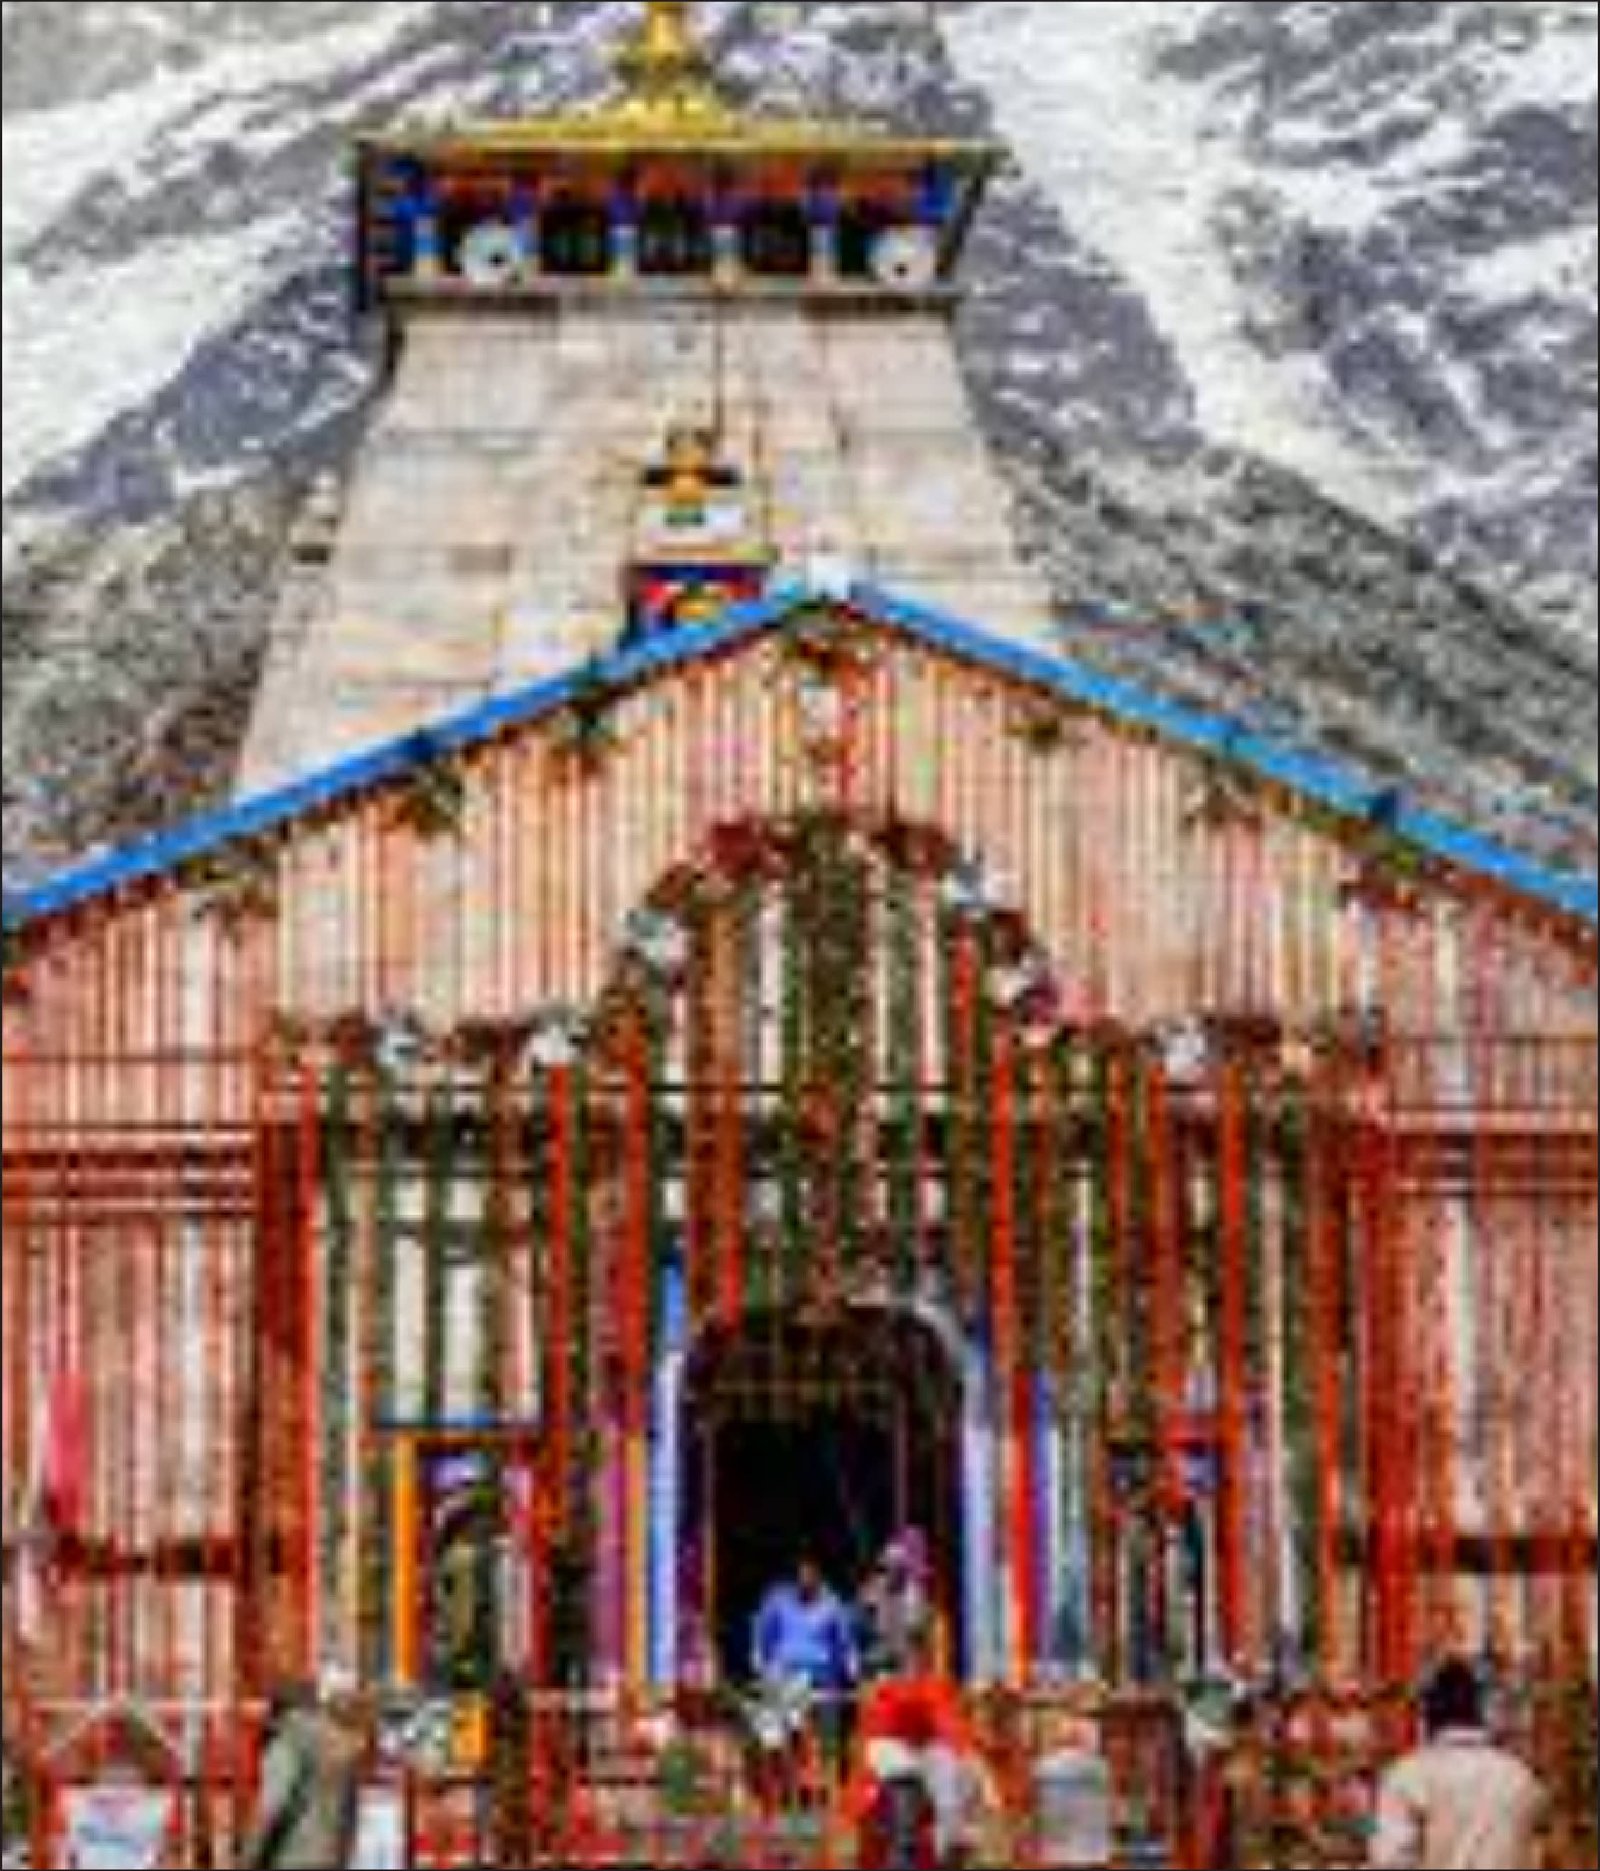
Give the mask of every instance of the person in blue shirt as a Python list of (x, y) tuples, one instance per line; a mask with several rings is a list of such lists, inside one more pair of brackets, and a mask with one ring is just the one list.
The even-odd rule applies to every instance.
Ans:
[(752, 1661), (767, 1720), (787, 1736), (788, 1768), (792, 1772), (804, 1757), (807, 1735), (815, 1735), (823, 1761), (836, 1771), (843, 1755), (851, 1720), (849, 1702), (862, 1679), (853, 1612), (831, 1588), (819, 1563), (803, 1557), (792, 1580), (778, 1583), (767, 1594), (756, 1617)]
[(810, 1557), (801, 1560), (793, 1579), (776, 1584), (765, 1597), (755, 1620), (753, 1662), (757, 1680), (769, 1684), (802, 1684), (820, 1699), (835, 1699), (848, 1695), (857, 1685), (860, 1675), (854, 1620), (848, 1608), (829, 1585), (819, 1564)]

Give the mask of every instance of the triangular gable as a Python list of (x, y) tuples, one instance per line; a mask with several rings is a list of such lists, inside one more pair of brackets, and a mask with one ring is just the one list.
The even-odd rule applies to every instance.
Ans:
[(879, 629), (1206, 757), (1356, 826), (1375, 827), (1426, 857), (1591, 927), (1600, 922), (1600, 892), (1595, 879), (1559, 873), (1469, 828), (1409, 803), (1391, 788), (1377, 787), (1337, 763), (1259, 735), (1235, 720), (1203, 713), (1055, 654), (996, 638), (974, 626), (863, 584), (842, 590), (792, 585), (715, 623), (639, 644), (490, 702), (291, 783), (88, 862), (35, 889), (6, 897), (3, 921), (8, 934), (166, 875), (242, 842), (262, 837), (407, 777), (434, 761), (459, 756), (518, 728), (534, 726), (570, 707), (597, 684), (611, 694), (644, 686), (768, 635), (821, 608)]

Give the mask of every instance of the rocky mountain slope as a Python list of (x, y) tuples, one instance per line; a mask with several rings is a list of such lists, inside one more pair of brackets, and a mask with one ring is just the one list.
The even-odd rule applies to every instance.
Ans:
[[(1339, 753), (1564, 863), (1593, 868), (1596, 791), (1596, 6), (1564, 0), (1303, 0), (761, 5), (703, 7), (737, 85), (785, 101), (1000, 132), (1018, 157), (976, 242), (961, 341), (980, 409), (1010, 474), (1027, 538), (1053, 569), (1067, 643), (1080, 654)], [(569, 100), (599, 87), (626, 6), (478, 0), (4, 2), (4, 812), (7, 879), (176, 815), (226, 788), (294, 509), (312, 475), (347, 451), (375, 386), (373, 363), (346, 319), (344, 141), (358, 124)]]

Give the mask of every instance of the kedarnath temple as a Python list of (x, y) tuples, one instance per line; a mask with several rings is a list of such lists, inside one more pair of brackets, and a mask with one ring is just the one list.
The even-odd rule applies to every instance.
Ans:
[[(1293, 1736), (1391, 1734), (1428, 1659), (1463, 1647), (1497, 1660), (1553, 1773), (1581, 1785), (1595, 1674), (1597, 1442), (1596, 893), (1325, 761), (1066, 660), (967, 400), (954, 340), (965, 240), (1002, 155), (987, 145), (747, 112), (729, 100), (686, 6), (653, 5), (621, 52), (615, 96), (562, 116), (367, 139), (356, 152), (355, 296), (387, 341), (386, 386), (348, 473), (317, 491), (296, 535), (235, 804), (4, 905), (4, 1499), (7, 1745), (34, 1769), (36, 1864), (70, 1790), (125, 1757), (182, 1805), (166, 1865), (223, 1862), (262, 1703), (335, 1664), (435, 1731), (434, 1778), (406, 1779), (410, 1864), (505, 1862), (459, 1840), (495, 1788), (489, 1711), (507, 1679), (568, 1722), (552, 1803), (605, 1831), (656, 1711), (710, 1710), (743, 1679), (760, 1594), (807, 1552), (847, 1591), (901, 1529), (926, 1541), (945, 1668), (1009, 1734), (1054, 1697), (1091, 1695), (1141, 1784), (1122, 1820), (1150, 1862), (1183, 1862), (1182, 1724), (1209, 1685), (1265, 1685)], [(532, 1863), (621, 1863), (568, 1833)]]

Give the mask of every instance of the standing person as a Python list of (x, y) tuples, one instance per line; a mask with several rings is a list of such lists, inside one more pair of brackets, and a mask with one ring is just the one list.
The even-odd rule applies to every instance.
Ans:
[(258, 1818), (239, 1860), (241, 1871), (339, 1871), (351, 1865), (359, 1820), (361, 1773), (367, 1747), (367, 1719), (355, 1682), (341, 1672), (328, 1672), (315, 1695), (281, 1697), (276, 1706), (264, 1763)]
[(1530, 1770), (1518, 1758), (1495, 1745), (1489, 1731), (1485, 1691), (1474, 1668), (1457, 1658), (1439, 1668), (1423, 1696), (1424, 1746), (1395, 1765), (1380, 1785), (1372, 1865), (1384, 1871), (1426, 1867), (1431, 1871), (1535, 1871), (1541, 1862), (1540, 1836), (1546, 1816), (1547, 1796)]
[(846, 1803), (860, 1833), (862, 1864), (891, 1862), (885, 1839), (892, 1791), (914, 1785), (925, 1800), (931, 1837), (931, 1862), (943, 1867), (976, 1864), (986, 1822), (1000, 1812), (999, 1794), (977, 1735), (956, 1685), (935, 1669), (927, 1650), (914, 1650), (904, 1674), (871, 1687), (863, 1703), (858, 1740), (859, 1768)]
[(1051, 1871), (1084, 1871), (1113, 1864), (1116, 1810), (1114, 1775), (1103, 1748), (1099, 1725), (1085, 1707), (1075, 1707), (1059, 1717), (1044, 1753), (1035, 1761), (1032, 1771), (1032, 1822), (1035, 1846), (1034, 1863)]
[[(849, 1727), (849, 1702), (861, 1679), (853, 1616), (813, 1557), (801, 1559), (793, 1580), (773, 1586), (755, 1618), (753, 1668), (764, 1703), (757, 1717), (758, 1739), (767, 1770), (780, 1758), (784, 1760), (783, 1776), (800, 1783), (815, 1779), (819, 1766), (836, 1769)], [(813, 1739), (821, 1742), (820, 1763), (812, 1751)]]
[(831, 1588), (819, 1564), (808, 1556), (799, 1563), (793, 1580), (776, 1584), (764, 1598), (755, 1622), (753, 1660), (757, 1681), (770, 1685), (800, 1685), (825, 1701), (838, 1701), (853, 1690), (859, 1678), (859, 1663), (852, 1620), (844, 1603)]
[(916, 1531), (908, 1531), (891, 1543), (863, 1587), (857, 1604), (863, 1671), (871, 1679), (891, 1678), (909, 1673), (916, 1661), (931, 1650), (935, 1616), (926, 1543)]

